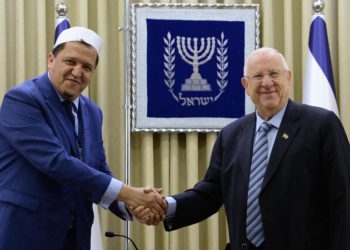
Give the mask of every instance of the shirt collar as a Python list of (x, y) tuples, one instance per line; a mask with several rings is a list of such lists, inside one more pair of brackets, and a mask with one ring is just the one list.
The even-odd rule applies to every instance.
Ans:
[[(274, 128), (279, 129), (281, 123), (287, 106), (287, 103), (283, 108), (268, 121), (268, 123), (272, 125)], [(256, 125), (255, 132), (257, 132), (263, 122), (266, 122), (260, 116), (256, 110)]]
[[(61, 102), (65, 101), (66, 99), (57, 91), (52, 82), (50, 76), (49, 71), (48, 73), (48, 77), (56, 92)], [(79, 101), (80, 97), (79, 96), (77, 97), (76, 98), (72, 100), (73, 104), (77, 111), (79, 108)]]

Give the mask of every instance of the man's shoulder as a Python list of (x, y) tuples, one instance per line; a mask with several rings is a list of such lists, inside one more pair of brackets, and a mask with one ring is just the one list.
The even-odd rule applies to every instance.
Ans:
[(49, 80), (49, 79), (46, 72), (45, 74), (40, 75), (27, 80), (17, 85), (10, 89), (9, 90), (8, 92), (17, 91), (29, 91), (34, 88), (38, 88), (38, 85), (44, 84), (48, 82)]
[(40, 76), (27, 80), (24, 82), (8, 90), (5, 96), (9, 96), (14, 97), (23, 98), (31, 96), (34, 96), (38, 94), (38, 89), (40, 84), (45, 81), (45, 77), (41, 76)]
[(306, 104), (301, 104), (293, 102), (290, 102), (287, 108), (287, 113), (290, 114), (299, 116), (303, 118), (316, 119), (321, 119), (325, 117), (334, 116), (336, 115), (331, 111), (321, 107), (313, 106)]
[(233, 121), (224, 127), (223, 130), (227, 131), (239, 129), (237, 128), (243, 128), (247, 126), (253, 122), (255, 121), (255, 112), (248, 114), (237, 119)]

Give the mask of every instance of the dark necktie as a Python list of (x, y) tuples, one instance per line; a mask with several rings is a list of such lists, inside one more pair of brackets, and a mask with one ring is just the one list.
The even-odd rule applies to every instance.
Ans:
[(263, 227), (260, 208), (259, 201), (259, 197), (267, 165), (268, 147), (267, 134), (270, 129), (273, 126), (265, 122), (261, 124), (261, 125), (256, 136), (256, 139), (253, 148), (253, 153), (250, 174), (248, 194), (247, 207), (246, 231), (248, 240), (254, 245), (258, 247), (263, 243), (265, 238), (264, 236)]
[(82, 150), (80, 141), (79, 132), (80, 130), (78, 128), (79, 124), (78, 115), (75, 107), (72, 101), (66, 100), (62, 102), (64, 106), (66, 112), (72, 125), (71, 127), (73, 132), (75, 136), (77, 147), (78, 147), (79, 155), (75, 155), (78, 156), (81, 160), (82, 158)]
[(66, 100), (62, 102), (65, 108), (65, 110), (73, 126), (73, 127), (75, 131), (75, 118), (73, 112), (73, 102), (68, 100)]

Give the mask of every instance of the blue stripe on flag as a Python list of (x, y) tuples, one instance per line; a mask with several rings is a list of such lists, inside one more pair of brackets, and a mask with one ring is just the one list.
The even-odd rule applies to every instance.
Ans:
[(311, 23), (309, 39), (309, 48), (314, 57), (327, 78), (335, 96), (336, 96), (334, 85), (334, 81), (332, 68), (329, 48), (327, 31), (326, 24), (323, 18), (318, 15)]
[(56, 24), (55, 35), (54, 43), (55, 43), (60, 33), (64, 30), (70, 28), (70, 24), (68, 20), (69, 19), (63, 19), (57, 26)]

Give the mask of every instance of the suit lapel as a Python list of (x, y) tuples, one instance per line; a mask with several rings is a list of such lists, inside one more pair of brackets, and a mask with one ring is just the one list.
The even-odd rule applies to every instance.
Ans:
[(88, 143), (89, 139), (88, 132), (87, 132), (90, 127), (91, 126), (89, 117), (90, 117), (88, 110), (87, 103), (85, 99), (81, 95), (79, 106), (79, 136), (81, 144), (82, 149), (82, 153), (83, 161), (87, 160), (85, 158), (86, 156), (85, 151), (87, 148)]
[(299, 117), (296, 110), (296, 105), (294, 102), (290, 101), (288, 105), (276, 137), (270, 157), (266, 172), (262, 186), (262, 191), (278, 169), (281, 161), (285, 154), (286, 154), (289, 147), (296, 135), (300, 127), (300, 125), (298, 121)]
[(74, 155), (79, 157), (79, 151), (77, 145), (75, 134), (73, 132), (69, 119), (68, 119), (63, 106), (53, 86), (48, 77), (47, 73), (42, 76), (42, 77), (38, 83), (38, 87), (42, 93), (45, 98), (48, 108), (51, 110), (50, 115), (54, 115), (57, 118), (58, 122), (62, 127), (65, 132), (67, 138), (72, 149)]
[(242, 124), (242, 130), (238, 141), (239, 149), (239, 159), (242, 175), (243, 173), (243, 178), (248, 187), (249, 182), (250, 168), (252, 155), (252, 151), (254, 135), (255, 130), (256, 118), (255, 112), (249, 115), (247, 123)]

